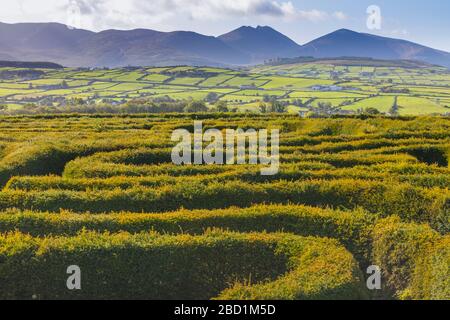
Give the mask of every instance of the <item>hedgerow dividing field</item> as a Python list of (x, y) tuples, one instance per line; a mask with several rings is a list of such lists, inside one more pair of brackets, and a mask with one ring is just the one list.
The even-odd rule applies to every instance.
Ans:
[(199, 67), (179, 66), (156, 68), (84, 69), (28, 69), (34, 76), (10, 76), (20, 69), (14, 68), (2, 68), (0, 72), (0, 111), (15, 114), (32, 110), (34, 106), (58, 108), (73, 104), (74, 100), (82, 99), (85, 104), (96, 105), (113, 103), (119, 105), (133, 104), (138, 100), (172, 100), (176, 101), (205, 100), (211, 109), (217, 100), (227, 102), (231, 110), (260, 112), (259, 105), (273, 99), (286, 103), (294, 114), (302, 107), (312, 111), (317, 110), (319, 103), (331, 105), (342, 113), (353, 114), (367, 108), (374, 108), (381, 112), (404, 116), (430, 115), (435, 114), (441, 115), (450, 113), (450, 73), (448, 69), (436, 66), (416, 67), (396, 66), (395, 62), (390, 62), (393, 66), (372, 66), (374, 61), (359, 60), (360, 66), (347, 66), (351, 61), (331, 61), (319, 63), (303, 63), (274, 66), (259, 66), (245, 70), (237, 70)]
[[(373, 298), (430, 299), (450, 299), (449, 269), (450, 191), (449, 159), (450, 147), (450, 121), (446, 118), (370, 118), (302, 119), (292, 116), (220, 114), (173, 115), (72, 115), (3, 117), (0, 123), (0, 249), (0, 299), (102, 299), (131, 298), (154, 299), (369, 299)], [(261, 177), (258, 165), (217, 165), (177, 166), (171, 162), (171, 133), (178, 128), (192, 129), (195, 119), (203, 119), (205, 128), (278, 128), (281, 132), (280, 142), (281, 164), (279, 175)], [(83, 278), (82, 291), (69, 291), (66, 287), (66, 267), (74, 264), (81, 267)], [(365, 285), (366, 269), (371, 264), (382, 268), (382, 291), (369, 291)]]

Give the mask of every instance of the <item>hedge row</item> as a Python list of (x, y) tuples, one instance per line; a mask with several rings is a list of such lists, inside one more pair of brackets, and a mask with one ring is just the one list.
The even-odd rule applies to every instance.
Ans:
[[(332, 239), (308, 238), (282, 234), (239, 234), (214, 231), (200, 236), (181, 235), (173, 236), (145, 233), (133, 235), (127, 233), (107, 234), (85, 232), (75, 237), (35, 238), (19, 233), (0, 235), (0, 298), (7, 299), (188, 299), (232, 298), (242, 296), (258, 299), (268, 297), (275, 299), (358, 299), (366, 297), (358, 267), (351, 254)], [(82, 290), (71, 291), (66, 288), (67, 266), (76, 265), (81, 268)], [(232, 289), (228, 289), (232, 283), (237, 284)]]
[(407, 290), (404, 293), (404, 298), (428, 300), (450, 300), (450, 236), (447, 236), (432, 244), (417, 258), (411, 283)]
[(15, 230), (35, 236), (56, 235), (73, 236), (84, 230), (90, 230), (100, 232), (116, 232), (123, 231), (134, 233), (151, 230), (163, 233), (177, 234), (179, 233), (202, 234), (206, 229), (214, 227), (241, 232), (276, 232), (280, 231), (292, 233), (297, 235), (325, 237), (338, 239), (362, 264), (366, 264), (370, 256), (370, 234), (375, 220), (374, 216), (361, 210), (353, 211), (344, 211), (292, 205), (285, 206), (279, 205), (266, 205), (247, 208), (231, 208), (219, 210), (181, 210), (171, 213), (158, 214), (154, 213), (145, 214), (139, 213), (100, 214), (96, 215), (65, 212), (58, 214), (41, 212), (10, 210), (0, 214), (0, 233), (10, 232)]
[(401, 222), (398, 217), (391, 217), (379, 221), (373, 231), (373, 258), (374, 264), (379, 265), (383, 271), (383, 277), (386, 282), (384, 288), (387, 295), (393, 295), (405, 299), (450, 299), (450, 288), (449, 284), (450, 274), (450, 236), (442, 236), (428, 226)]
[(77, 212), (91, 212), (96, 213), (120, 211), (143, 212), (161, 212), (175, 210), (180, 208), (197, 209), (215, 209), (233, 206), (247, 207), (259, 203), (290, 203), (351, 209), (361, 207), (372, 213), (384, 216), (397, 215), (408, 221), (428, 222), (443, 232), (449, 232), (450, 195), (447, 189), (423, 189), (404, 184), (386, 183), (356, 180), (317, 180), (293, 182), (282, 181), (270, 183), (254, 184), (237, 181), (231, 181), (227, 183), (216, 182), (207, 184), (193, 180), (188, 183), (184, 183), (154, 188), (137, 187), (123, 190), (96, 190), (81, 192), (63, 190), (35, 191), (8, 190), (0, 193), (0, 210), (14, 208), (58, 212), (63, 208)]
[(101, 141), (86, 141), (82, 142), (78, 141), (75, 143), (61, 139), (50, 143), (49, 141), (31, 143), (27, 142), (16, 145), (0, 160), (0, 184), (4, 185), (12, 176), (19, 175), (35, 175), (58, 174), (62, 173), (67, 163), (79, 157), (87, 157), (95, 154), (99, 152), (113, 151), (133, 146), (138, 147), (143, 144), (152, 146), (151, 142), (133, 140), (125, 141), (119, 139), (113, 142), (109, 139)]
[(397, 151), (399, 147), (408, 152), (412, 147), (416, 146), (433, 148), (437, 148), (443, 144), (442, 140), (436, 139), (413, 138), (409, 137), (406, 139), (389, 139), (377, 137), (363, 136), (365, 139), (354, 139), (353, 137), (345, 139), (348, 141), (340, 141), (336, 139), (332, 139), (322, 140), (320, 144), (317, 144), (305, 146), (294, 145), (298, 151), (306, 153), (337, 153), (349, 151), (362, 151), (369, 152), (370, 150), (381, 149), (386, 151), (384, 152)]
[[(401, 222), (397, 216), (379, 220), (363, 211), (346, 212), (299, 206), (257, 206), (245, 209), (235, 208), (212, 211), (192, 211), (182, 210), (174, 213), (158, 214), (144, 214), (130, 213), (97, 215), (79, 214), (65, 212), (56, 215), (47, 213), (8, 211), (0, 214), (0, 232), (7, 233), (16, 230), (36, 236), (75, 236), (84, 230), (91, 230), (101, 233), (106, 231), (139, 233), (144, 231), (153, 230), (167, 234), (186, 234), (199, 235), (209, 228), (216, 227), (241, 232), (289, 232), (297, 235), (335, 238), (353, 253), (362, 268), (372, 264), (379, 265), (383, 273), (383, 297), (388, 298), (393, 296), (407, 299), (450, 299), (450, 293), (448, 283), (450, 276), (449, 264), (450, 258), (449, 236), (443, 237), (428, 226)], [(226, 297), (235, 298), (255, 298), (241, 283)], [(257, 293), (261, 295), (268, 291), (266, 286), (261, 286)], [(268, 294), (261, 297), (272, 298)]]
[[(179, 166), (175, 165), (171, 162), (169, 153), (155, 155), (158, 151), (154, 151), (148, 157), (147, 162), (145, 162), (145, 157), (141, 158), (133, 164), (131, 160), (125, 160), (125, 155), (129, 155), (132, 160), (135, 157), (131, 151), (122, 151), (118, 153), (103, 154), (97, 154), (91, 157), (81, 158), (68, 162), (62, 176), (74, 178), (104, 178), (124, 175), (127, 176), (139, 176), (161, 174), (189, 174), (189, 172), (208, 173), (212, 173), (223, 172), (229, 170), (228, 166)], [(314, 165), (314, 168), (350, 168), (358, 166), (369, 166), (388, 163), (389, 164), (408, 163), (413, 164), (418, 162), (414, 157), (402, 154), (394, 155), (369, 155), (365, 153), (357, 154), (325, 154), (316, 155), (306, 154), (290, 153), (280, 155), (280, 163), (285, 166), (290, 166), (301, 165), (302, 163)], [(159, 162), (158, 166), (150, 164)], [(430, 173), (434, 173), (433, 169), (429, 169)], [(421, 171), (425, 168), (420, 165)]]
[[(408, 183), (413, 186), (428, 188), (438, 187), (443, 188), (450, 186), (450, 171), (446, 169), (416, 164), (383, 165), (379, 166), (332, 169), (320, 163), (297, 163), (299, 164), (281, 165), (279, 174), (272, 176), (261, 176), (259, 167), (239, 166), (227, 167), (227, 171), (210, 174), (205, 170), (193, 177), (189, 175), (170, 174), (145, 176), (112, 176), (108, 178), (72, 178), (57, 176), (20, 176), (11, 178), (5, 186), (5, 190), (21, 190), (32, 191), (56, 189), (79, 191), (94, 189), (112, 190), (117, 188), (126, 189), (137, 186), (158, 187), (165, 185), (185, 182), (194, 179), (198, 182), (208, 183), (216, 181), (225, 183), (230, 181), (257, 182), (267, 182), (281, 180), (291, 181), (320, 179), (321, 180), (350, 179), (377, 181), (388, 181)], [(159, 167), (154, 171), (164, 172), (164, 167)], [(438, 168), (441, 173), (428, 173)], [(91, 172), (97, 169), (90, 167)], [(217, 168), (210, 167), (212, 172)]]

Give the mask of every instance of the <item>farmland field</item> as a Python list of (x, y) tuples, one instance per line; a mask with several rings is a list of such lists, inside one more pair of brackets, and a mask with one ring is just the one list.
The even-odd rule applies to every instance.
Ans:
[[(450, 299), (450, 189), (450, 119), (445, 117), (344, 117), (325, 119), (303, 119), (295, 115), (213, 113), (207, 114), (113, 115), (77, 115), (1, 116), (0, 125), (0, 298), (5, 299), (373, 299)], [(194, 121), (202, 118), (205, 128), (258, 128), (280, 130), (280, 172), (275, 176), (260, 175), (261, 165), (174, 165), (171, 159), (173, 130), (182, 128), (192, 131)], [(70, 291), (66, 289), (67, 267), (75, 263), (82, 269), (83, 291)], [(382, 290), (371, 291), (366, 287), (367, 267), (377, 265), (382, 273)], [(402, 108), (418, 109), (419, 98), (401, 97), (397, 104)], [(148, 84), (138, 81), (119, 87), (129, 94)], [(93, 81), (64, 70), (56, 76), (66, 75), (76, 81)], [(213, 85), (232, 81), (224, 77), (208, 82)], [(266, 85), (267, 80), (252, 75), (254, 83)], [(135, 72), (119, 76), (128, 79), (140, 78)], [(369, 103), (389, 105), (386, 97)], [(197, 77), (191, 77), (180, 86), (187, 87)], [(286, 83), (276, 78), (281, 87)], [(232, 93), (243, 98), (243, 93)]]
[(135, 99), (184, 101), (193, 100), (205, 100), (211, 108), (217, 100), (227, 101), (228, 105), (237, 111), (260, 112), (258, 105), (262, 102), (277, 100), (289, 105), (295, 105), (298, 110), (316, 111), (320, 105), (329, 104), (334, 108), (333, 113), (356, 114), (368, 108), (376, 109), (380, 112), (393, 115), (417, 115), (446, 114), (450, 113), (450, 73), (448, 69), (436, 66), (414, 67), (401, 65), (383, 66), (373, 66), (373, 61), (365, 62), (361, 60), (359, 66), (344, 64), (349, 62), (326, 61), (319, 63), (301, 63), (275, 66), (265, 65), (247, 69), (231, 69), (186, 67), (99, 69), (78, 69), (68, 68), (60, 70), (44, 69), (31, 70), (31, 75), (12, 77), (19, 69), (3, 67), (0, 71), (0, 105), (4, 113), (12, 112), (19, 113), (22, 105), (25, 110), (33, 105), (57, 107), (70, 104), (73, 99), (80, 98), (77, 102), (95, 105), (106, 103), (117, 105), (132, 104)]

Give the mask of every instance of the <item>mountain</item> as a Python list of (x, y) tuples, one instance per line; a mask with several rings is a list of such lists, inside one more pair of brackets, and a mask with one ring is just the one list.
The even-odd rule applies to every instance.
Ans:
[(33, 62), (13, 61), (0, 61), (0, 68), (30, 68), (51, 69), (63, 69), (63, 66), (54, 63), (48, 62)]
[(317, 58), (346, 57), (367, 57), (375, 59), (398, 60), (418, 60), (433, 64), (443, 65), (450, 68), (450, 53), (429, 48), (409, 41), (389, 38), (364, 33), (360, 33), (345, 29), (341, 29), (309, 42), (303, 46), (300, 51), (300, 56), (313, 56)]
[(450, 67), (450, 53), (433, 49), (404, 40), (393, 39), (342, 29), (324, 36), (302, 46), (270, 27), (242, 27), (218, 37), (207, 36), (193, 32), (182, 31), (170, 32), (162, 32), (144, 29), (138, 29), (125, 31), (115, 30), (108, 30), (96, 33), (91, 31), (69, 28), (65, 25), (56, 23), (26, 23), (12, 24), (0, 23), (0, 60), (19, 61), (49, 61), (71, 67), (117, 67), (130, 65), (137, 66), (191, 65), (230, 66), (256, 64), (272, 58), (291, 58), (305, 56), (324, 58), (348, 56), (381, 59), (400, 59), (417, 60)]
[(197, 33), (181, 31), (168, 33), (142, 29), (125, 31), (113, 30), (108, 30), (97, 33), (89, 31), (69, 28), (63, 24), (51, 23), (30, 23), (10, 24), (0, 23), (0, 57), (4, 60), (39, 61), (51, 61), (68, 66), (104, 66), (113, 67), (131, 65), (166, 65), (181, 64), (214, 65), (218, 66), (229, 65), (249, 64), (251, 60), (250, 56), (232, 48), (216, 37), (206, 36)]
[(246, 54), (252, 58), (257, 63), (270, 58), (289, 58), (299, 56), (301, 46), (296, 43), (291, 39), (270, 27), (264, 26), (259, 26), (255, 28), (247, 26), (244, 26), (219, 37), (217, 37), (230, 47)]
[(88, 64), (97, 66), (150, 65), (194, 64), (215, 65), (228, 65), (249, 63), (251, 58), (229, 47), (217, 38), (206, 36), (192, 32), (171, 32), (167, 33), (150, 30), (140, 29), (135, 30), (127, 31), (108, 30), (95, 34), (83, 43), (81, 50), (83, 58), (88, 59)]
[(68, 62), (79, 53), (79, 49), (85, 41), (95, 33), (89, 31), (74, 29), (70, 29), (65, 25), (54, 23), (28, 23), (10, 24), (0, 23), (0, 56), (9, 55), (11, 60), (34, 61), (51, 61), (64, 64)]

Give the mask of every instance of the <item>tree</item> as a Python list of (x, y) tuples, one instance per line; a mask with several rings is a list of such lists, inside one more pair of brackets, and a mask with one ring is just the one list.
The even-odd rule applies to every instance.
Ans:
[(363, 113), (365, 114), (372, 115), (377, 115), (381, 114), (379, 110), (375, 108), (371, 107), (367, 107), (369, 108), (364, 109)]
[(192, 101), (185, 107), (184, 111), (190, 113), (196, 113), (207, 112), (208, 110), (208, 109), (203, 101)]
[(262, 113), (266, 113), (267, 111), (267, 107), (265, 103), (261, 102), (259, 105), (259, 107), (258, 107), (260, 112)]
[(333, 114), (337, 111), (335, 109), (330, 102), (326, 102), (320, 101), (317, 105), (317, 111), (319, 114), (328, 115)]
[(215, 105), (216, 108), (218, 112), (229, 112), (228, 105), (227, 107), (227, 102), (225, 101), (218, 101)]
[(79, 105), (84, 105), (85, 103), (85, 102), (82, 98), (78, 97), (75, 97), (71, 99), (69, 104), (74, 106)]
[(292, 105), (300, 107), (304, 107), (304, 104), (302, 100), (300, 99), (294, 99), (291, 103)]
[(214, 92), (209, 92), (205, 99), (206, 102), (213, 103), (217, 102), (219, 97), (218, 98), (218, 94)]
[(63, 80), (61, 84), (61, 88), (65, 89), (69, 88), (69, 86), (67, 82), (65, 81), (67, 80)]
[(278, 101), (275, 100), (271, 102), (271, 111), (277, 113), (285, 113), (287, 108), (286, 107), (285, 105)]
[(397, 116), (399, 113), (398, 98), (397, 95), (394, 99), (394, 102), (392, 107), (390, 108), (389, 113), (389, 114), (393, 116)]
[(306, 114), (306, 118), (310, 118), (312, 119), (316, 118), (320, 118), (320, 115), (318, 113), (311, 111), (310, 111)]

